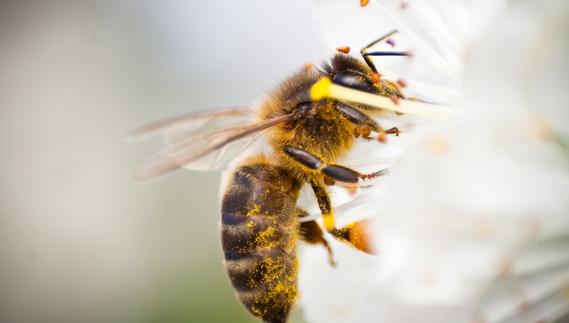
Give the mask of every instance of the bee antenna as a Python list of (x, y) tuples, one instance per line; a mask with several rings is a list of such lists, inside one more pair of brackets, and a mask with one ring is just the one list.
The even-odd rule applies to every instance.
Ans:
[(370, 56), (376, 56), (374, 55), (370, 55), (370, 53), (368, 53), (368, 49), (378, 43), (386, 39), (387, 39), (398, 32), (398, 31), (399, 30), (395, 29), (375, 40), (370, 43), (359, 51), (362, 57), (365, 61), (367, 65), (371, 68), (374, 73), (378, 73), (377, 69), (369, 57)]
[(361, 52), (366, 52), (369, 48), (386, 39), (392, 36), (398, 32), (398, 31), (399, 30), (395, 29), (391, 31), (377, 39), (371, 42), (363, 48), (362, 48)]

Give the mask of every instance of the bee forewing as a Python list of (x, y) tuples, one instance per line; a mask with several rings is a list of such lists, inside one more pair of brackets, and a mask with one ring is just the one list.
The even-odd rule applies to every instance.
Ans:
[[(289, 120), (291, 116), (285, 116), (254, 123), (239, 125), (203, 135), (194, 136), (172, 145), (166, 147), (148, 160), (137, 173), (137, 178), (141, 180), (149, 179), (166, 173), (181, 167), (188, 167), (194, 169), (214, 169), (219, 168), (231, 160), (234, 156), (240, 152), (254, 140), (261, 131), (283, 122)], [(213, 163), (208, 165), (213, 159)]]
[(247, 106), (245, 107), (235, 107), (191, 113), (161, 120), (147, 124), (129, 133), (125, 139), (129, 142), (136, 142), (158, 136), (163, 135), (166, 142), (179, 142), (187, 138), (200, 134), (213, 131), (221, 128), (221, 126), (227, 127), (231, 125), (242, 123), (246, 120), (251, 120), (254, 112), (252, 107)]
[(175, 144), (191, 137), (202, 135), (208, 133), (210, 133), (231, 127), (250, 123), (253, 117), (252, 114), (244, 113), (242, 114), (219, 114), (213, 115), (207, 118), (203, 118), (198, 121), (186, 123), (182, 125), (170, 128), (164, 131), (163, 138), (166, 144)]
[(207, 155), (192, 162), (185, 164), (183, 167), (187, 169), (205, 171), (223, 169), (231, 165), (233, 161), (240, 159), (241, 156), (251, 155), (254, 150), (265, 143), (262, 139), (264, 132), (260, 132), (237, 141), (229, 143), (223, 147)]

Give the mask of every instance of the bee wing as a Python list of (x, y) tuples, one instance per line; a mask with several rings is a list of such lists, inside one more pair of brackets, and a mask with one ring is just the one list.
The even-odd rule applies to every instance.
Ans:
[(137, 173), (137, 178), (141, 180), (149, 179), (166, 173), (181, 167), (186, 167), (194, 169), (214, 169), (219, 167), (224, 164), (262, 135), (262, 131), (291, 119), (291, 115), (266, 120), (254, 123), (242, 124), (204, 134), (195, 135), (168, 146), (153, 156), (141, 167)]
[(188, 138), (234, 125), (241, 124), (251, 120), (254, 112), (250, 106), (244, 107), (235, 107), (191, 113), (161, 120), (147, 124), (129, 133), (126, 138), (127, 142), (136, 142), (162, 135), (166, 143), (172, 144), (183, 141)]

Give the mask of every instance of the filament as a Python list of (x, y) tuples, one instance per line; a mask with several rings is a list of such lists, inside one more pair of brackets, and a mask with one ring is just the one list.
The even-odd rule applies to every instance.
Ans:
[(384, 51), (377, 51), (373, 52), (367, 52), (366, 55), (371, 56), (411, 56), (413, 55), (409, 52), (404, 51), (402, 52)]
[(315, 101), (321, 100), (327, 98), (361, 104), (405, 114), (413, 115), (425, 118), (439, 120), (450, 115), (453, 110), (452, 108), (418, 101), (407, 100), (403, 99), (396, 103), (387, 97), (373, 94), (332, 83), (331, 79), (323, 77), (311, 87), (310, 92), (311, 99)]

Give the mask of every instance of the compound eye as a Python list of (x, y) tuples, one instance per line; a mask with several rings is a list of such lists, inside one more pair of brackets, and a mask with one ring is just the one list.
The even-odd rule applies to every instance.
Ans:
[(334, 83), (355, 89), (371, 93), (375, 93), (377, 92), (374, 87), (373, 84), (367, 77), (353, 73), (347, 72), (341, 72), (337, 74), (332, 79)]

